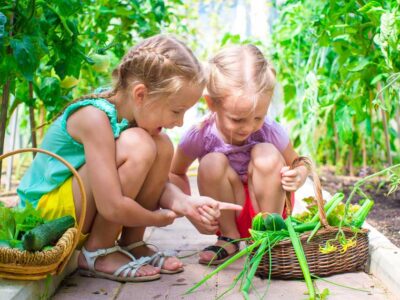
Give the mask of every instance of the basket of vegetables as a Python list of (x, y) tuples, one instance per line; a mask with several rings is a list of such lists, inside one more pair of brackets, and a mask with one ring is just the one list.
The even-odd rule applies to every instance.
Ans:
[(82, 197), (82, 207), (80, 216), (76, 226), (73, 216), (66, 216), (53, 220), (48, 221), (43, 219), (40, 214), (33, 206), (28, 204), (25, 208), (9, 208), (0, 204), (0, 278), (14, 279), (19, 280), (39, 280), (51, 275), (59, 274), (65, 267), (78, 243), (86, 211), (86, 196), (82, 180), (75, 168), (61, 157), (51, 152), (41, 149), (31, 148), (27, 148), (6, 153), (0, 156), (0, 161), (7, 157), (17, 154), (27, 152), (40, 152), (51, 156), (62, 162), (72, 173), (76, 177)]
[[(286, 209), (288, 217), (285, 221), (279, 214), (259, 214), (254, 217), (251, 231), (252, 239), (250, 243), (254, 245), (268, 244), (272, 246), (264, 255), (259, 257), (259, 264), (255, 274), (262, 278), (274, 278), (293, 279), (305, 277), (304, 268), (308, 268), (308, 273), (317, 276), (326, 276), (339, 273), (362, 270), (368, 258), (368, 230), (361, 227), (374, 204), (373, 200), (366, 198), (362, 205), (352, 205), (349, 201), (343, 203), (344, 196), (341, 192), (336, 194), (325, 204), (322, 195), (320, 182), (309, 159), (301, 157), (294, 162), (293, 168), (300, 163), (306, 165), (313, 177), (315, 196), (304, 200), (308, 203), (308, 211), (293, 216), (290, 198), (286, 197)], [(256, 247), (251, 255), (257, 255), (260, 247)]]
[[(360, 185), (375, 174), (367, 177), (357, 184), (345, 202), (343, 204), (344, 195), (340, 193), (335, 194), (328, 202), (324, 203), (319, 179), (310, 160), (304, 157), (298, 157), (291, 166), (293, 168), (301, 164), (305, 165), (312, 174), (314, 184), (315, 198), (309, 198), (309, 211), (293, 216), (289, 192), (286, 196), (286, 211), (288, 216), (284, 221), (279, 214), (260, 213), (253, 218), (250, 232), (251, 236), (247, 241), (247, 246), (215, 269), (194, 286), (186, 292), (191, 293), (213, 276), (243, 256), (246, 258), (243, 268), (232, 284), (231, 288), (241, 281), (240, 287), (245, 299), (249, 299), (249, 292), (254, 276), (258, 276), (262, 278), (304, 279), (308, 289), (310, 299), (317, 298), (312, 279), (338, 273), (355, 271), (363, 268), (368, 258), (368, 230), (360, 228), (374, 204), (361, 190)], [(355, 193), (359, 193), (366, 198), (361, 205), (350, 205), (351, 200)]]

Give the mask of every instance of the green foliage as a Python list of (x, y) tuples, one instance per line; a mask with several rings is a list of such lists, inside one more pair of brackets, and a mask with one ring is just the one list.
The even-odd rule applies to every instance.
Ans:
[[(381, 161), (390, 161), (390, 157), (400, 148), (396, 133), (399, 129), (395, 119), (399, 97), (400, 62), (398, 42), (400, 37), (400, 14), (398, 1), (318, 1), (304, 0), (302, 1), (288, 1), (276, 6), (280, 15), (273, 26), (273, 40), (270, 50), (284, 88), (285, 100), (285, 117), (294, 124), (292, 134), (295, 146), (299, 148), (300, 152), (313, 155), (321, 162), (345, 166), (350, 159), (354, 165), (363, 166)], [(382, 118), (382, 113), (386, 114), (386, 120)], [(389, 141), (388, 146), (385, 139)]]
[(0, 201), (0, 241), (8, 244), (9, 246), (19, 248), (21, 245), (21, 238), (24, 233), (34, 228), (39, 225), (43, 224), (45, 221), (41, 216), (39, 211), (34, 208), (31, 203), (27, 203), (26, 207), (22, 208), (17, 207), (13, 208), (4, 207), (4, 206)]
[[(42, 107), (46, 110), (48, 119), (55, 115), (74, 97), (90, 92), (99, 85), (109, 83), (111, 71), (126, 51), (140, 39), (156, 34), (172, 22), (176, 22), (172, 6), (176, 7), (184, 4), (178, 0), (165, 1), (160, 0), (126, 1), (117, 0), (109, 1), (65, 0), (46, 1), (42, 0), (30, 0), (10, 1), (0, 0), (1, 11), (0, 16), (0, 95), (7, 80), (11, 85), (11, 92), (15, 97), (14, 105), (9, 108), (9, 117), (18, 104), (24, 103), (28, 106), (37, 108)], [(29, 94), (26, 82), (32, 82), (36, 98), (32, 98)], [(76, 78), (73, 82), (63, 81), (67, 78)]]

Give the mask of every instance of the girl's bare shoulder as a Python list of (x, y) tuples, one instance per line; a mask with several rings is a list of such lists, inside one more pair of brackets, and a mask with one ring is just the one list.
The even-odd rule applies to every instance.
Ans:
[(74, 138), (79, 141), (95, 136), (108, 134), (112, 135), (112, 131), (109, 119), (106, 113), (100, 109), (93, 106), (84, 106), (76, 111), (68, 117), (67, 122), (67, 129), (69, 134)]

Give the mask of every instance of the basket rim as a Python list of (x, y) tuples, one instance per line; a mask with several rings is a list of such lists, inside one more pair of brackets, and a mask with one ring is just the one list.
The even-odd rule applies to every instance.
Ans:
[[(87, 198), (84, 186), (83, 181), (77, 170), (66, 160), (60, 156), (50, 151), (38, 148), (22, 148), (20, 149), (14, 150), (0, 155), (0, 161), (6, 158), (17, 154), (29, 152), (38, 153), (42, 153), (50, 156), (58, 160), (62, 163), (71, 171), (73, 176), (76, 178), (81, 196), (81, 209), (79, 218), (76, 221), (77, 225), (76, 229), (77, 231), (73, 238), (72, 246), (69, 252), (64, 255), (62, 255), (58, 261), (58, 269), (56, 270), (56, 274), (61, 273), (64, 269), (67, 263), (72, 255), (73, 251), (78, 245), (86, 215), (87, 203)], [(64, 235), (63, 235), (57, 243), (62, 239)], [(64, 234), (68, 232), (67, 230)], [(1, 273), (0, 276), (1, 279)]]
[[(314, 236), (314, 237), (310, 242), (311, 243), (313, 242), (314, 238), (318, 237), (320, 235), (321, 235), (332, 232), (337, 232), (339, 231), (339, 227), (330, 226), (328, 227), (323, 227), (319, 230), (317, 232)], [(359, 232), (355, 232), (349, 227), (342, 227), (341, 230), (347, 233), (360, 234), (364, 235), (369, 233), (370, 231), (369, 229), (365, 228), (361, 228), (360, 227)], [(311, 230), (303, 233), (299, 235), (301, 242), (303, 242), (308, 239), (308, 238), (311, 234)], [(292, 245), (291, 241), (289, 238), (285, 238), (285, 239), (280, 241), (276, 246), (284, 246), (288, 244)], [(254, 241), (250, 236), (250, 238), (246, 243), (251, 245)]]
[[(0, 272), (10, 272), (9, 269), (19, 270), (19, 269), (27, 271), (28, 269), (31, 274), (34, 269), (43, 270), (47, 270), (50, 268), (56, 270), (65, 257), (69, 254), (69, 251), (73, 252), (73, 241), (78, 233), (77, 229), (73, 227), (68, 229), (60, 238), (52, 249), (48, 250), (44, 250), (32, 252), (26, 250), (22, 250), (13, 248), (6, 248), (4, 247), (0, 248), (0, 254), (4, 255), (15, 256), (12, 258), (16, 261), (26, 260), (34, 262), (36, 258), (54, 256), (57, 258), (54, 261), (46, 264), (30, 263), (9, 263), (0, 262)], [(17, 273), (21, 273), (18, 270)]]

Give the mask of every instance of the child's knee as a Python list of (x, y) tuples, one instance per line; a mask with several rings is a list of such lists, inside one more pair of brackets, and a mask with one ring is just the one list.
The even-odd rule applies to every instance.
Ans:
[(166, 161), (170, 161), (171, 163), (174, 152), (173, 144), (167, 134), (161, 133), (155, 137), (154, 138), (157, 150), (157, 158), (165, 162)]
[(138, 163), (145, 163), (152, 164), (156, 158), (157, 152), (157, 147), (155, 142), (151, 136), (144, 130), (140, 128), (130, 128), (121, 133), (121, 134), (117, 141), (117, 158), (125, 163), (129, 162)]
[(278, 149), (274, 145), (267, 143), (262, 143), (257, 145), (252, 149), (251, 156), (251, 164), (254, 169), (261, 172), (268, 174), (279, 172), (285, 164), (284, 158)]
[(218, 179), (226, 174), (226, 171), (229, 166), (229, 162), (226, 156), (221, 153), (214, 152), (206, 155), (202, 158), (199, 164), (198, 175), (200, 179), (212, 180), (213, 181)]

